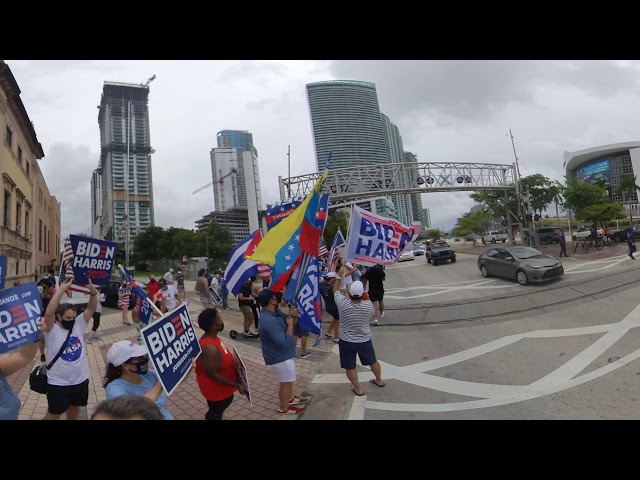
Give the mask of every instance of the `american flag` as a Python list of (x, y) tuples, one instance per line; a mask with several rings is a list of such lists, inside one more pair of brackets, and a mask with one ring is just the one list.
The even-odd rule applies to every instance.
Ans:
[[(65, 242), (59, 278), (59, 284), (62, 284), (66, 279), (74, 277), (72, 265), (74, 257), (70, 240), (68, 238)], [(71, 299), (71, 292), (74, 291), (84, 294), (89, 294), (90, 292), (89, 288), (73, 284), (66, 292), (67, 296)]]
[(338, 249), (341, 247), (346, 246), (346, 242), (339, 228), (333, 240), (331, 250), (329, 264), (329, 272), (334, 271), (337, 264), (339, 258), (339, 254)]
[(321, 257), (328, 254), (328, 252), (326, 244), (324, 239), (321, 235), (320, 240), (318, 254), (319, 257)]
[(271, 269), (266, 265), (262, 263), (258, 263), (258, 273), (262, 279), (262, 280), (266, 281), (267, 280), (271, 277), (272, 273)]

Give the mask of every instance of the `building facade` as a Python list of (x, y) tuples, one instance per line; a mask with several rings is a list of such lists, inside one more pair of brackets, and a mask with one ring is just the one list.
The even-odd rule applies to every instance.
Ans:
[(431, 229), (431, 221), (429, 208), (426, 208), (422, 209), (422, 216), (421, 214), (423, 228), (426, 230), (427, 229)]
[(34, 127), (20, 98), (20, 89), (8, 65), (0, 60), (0, 130), (2, 137), (2, 144), (0, 148), (0, 170), (3, 182), (2, 211), (2, 223), (0, 227), (0, 255), (7, 256), (6, 287), (31, 281), (51, 267), (60, 266), (57, 262), (60, 249), (60, 233), (61, 227), (60, 206), (55, 197), (50, 194), (37, 161), (44, 157), (43, 149), (37, 138)]
[(331, 152), (331, 168), (338, 168), (389, 163), (388, 147), (386, 143), (375, 83), (347, 80), (333, 80), (307, 84), (306, 88), (318, 171), (323, 171), (328, 158)]
[[(564, 165), (567, 177), (571, 176), (585, 182), (592, 183), (599, 179), (603, 179), (611, 194), (611, 200), (615, 202), (622, 202), (626, 210), (628, 200), (623, 192), (619, 188), (621, 175), (626, 174), (633, 176), (640, 175), (640, 142), (625, 142), (600, 146), (573, 152), (564, 152)], [(638, 192), (634, 191), (631, 197), (631, 207), (633, 211), (638, 212)]]
[(154, 213), (151, 154), (155, 152), (150, 145), (150, 136), (148, 102), (149, 86), (135, 84), (104, 82), (98, 117), (101, 144), (100, 161), (97, 172), (100, 176), (102, 189), (101, 220), (99, 224), (100, 238), (123, 242), (128, 236), (130, 241), (147, 228), (155, 224)]
[(217, 134), (218, 147), (212, 149), (210, 153), (211, 161), (212, 183), (214, 198), (214, 211), (226, 211), (230, 209), (248, 208), (257, 205), (256, 209), (261, 209), (262, 202), (257, 150), (254, 145), (252, 135), (249, 131), (223, 130)]
[(198, 231), (205, 229), (211, 220), (215, 220), (221, 226), (228, 228), (235, 243), (237, 243), (248, 237), (250, 233), (248, 213), (246, 209), (236, 208), (238, 209), (230, 209), (224, 212), (218, 211), (213, 211), (199, 220), (196, 221), (196, 227)]
[[(389, 162), (398, 164), (404, 162), (404, 153), (402, 139), (398, 127), (385, 114), (381, 113), (383, 128), (385, 139), (389, 153)], [(409, 194), (401, 194), (399, 195), (392, 195), (390, 198), (394, 204), (398, 220), (407, 225), (412, 223), (414, 219), (419, 220), (413, 213), (412, 204), (412, 196)]]
[[(411, 202), (410, 206), (412, 213), (413, 219), (417, 221), (422, 221), (424, 224), (424, 219), (422, 216), (423, 209), (422, 194), (420, 193), (413, 193), (409, 195)], [(417, 157), (414, 153), (408, 152), (404, 152), (403, 156), (404, 162), (409, 163), (418, 163)]]

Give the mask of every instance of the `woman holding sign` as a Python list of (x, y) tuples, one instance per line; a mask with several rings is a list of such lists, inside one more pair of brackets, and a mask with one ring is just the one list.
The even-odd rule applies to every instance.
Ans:
[(224, 329), (224, 324), (216, 308), (207, 308), (198, 315), (198, 324), (205, 332), (199, 341), (202, 351), (196, 362), (196, 379), (202, 394), (207, 401), (209, 409), (205, 416), (205, 420), (222, 420), (224, 411), (231, 405), (236, 389), (240, 394), (245, 395), (244, 388), (239, 382), (232, 353), (217, 335)]
[(122, 324), (130, 326), (134, 324), (129, 322), (129, 316), (128, 312), (131, 292), (127, 286), (127, 281), (123, 280), (119, 289), (118, 290), (118, 306), (122, 312)]

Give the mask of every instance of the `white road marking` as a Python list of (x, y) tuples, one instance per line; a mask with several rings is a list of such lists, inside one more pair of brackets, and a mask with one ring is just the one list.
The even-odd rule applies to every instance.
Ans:
[(354, 399), (351, 408), (349, 412), (348, 420), (363, 420), (366, 408), (366, 402), (367, 396), (357, 396), (356, 397), (354, 393)]
[[(611, 347), (631, 329), (640, 327), (640, 304), (619, 322), (594, 326), (549, 330), (539, 330), (506, 336), (479, 346), (440, 358), (400, 367), (380, 361), (385, 380), (396, 379), (410, 384), (448, 393), (483, 399), (439, 404), (407, 404), (366, 401), (365, 408), (391, 411), (446, 412), (490, 407), (514, 403), (547, 395), (571, 388), (604, 375), (640, 357), (640, 349), (622, 358), (582, 376), (576, 376)], [(456, 364), (487, 354), (527, 338), (555, 338), (573, 336), (599, 334), (605, 334), (591, 345), (551, 373), (528, 385), (507, 385), (489, 384), (452, 379), (424, 373), (429, 371)], [(311, 383), (349, 383), (345, 374), (318, 374)], [(371, 371), (359, 373), (359, 377), (363, 382), (374, 377)], [(359, 410), (353, 414), (357, 419), (360, 414)], [(333, 352), (338, 354), (338, 348), (334, 345)]]

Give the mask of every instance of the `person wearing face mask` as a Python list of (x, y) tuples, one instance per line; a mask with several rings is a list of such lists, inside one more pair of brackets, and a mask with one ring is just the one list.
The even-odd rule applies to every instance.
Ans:
[(196, 379), (202, 395), (207, 401), (209, 409), (205, 416), (205, 420), (222, 420), (224, 411), (231, 405), (236, 389), (242, 395), (246, 394), (238, 379), (232, 352), (217, 335), (224, 329), (224, 324), (216, 308), (207, 308), (198, 315), (198, 324), (205, 332), (199, 340), (202, 352), (196, 361)]
[(115, 343), (111, 346), (107, 354), (107, 367), (103, 383), (106, 393), (106, 400), (124, 395), (131, 395), (144, 396), (155, 402), (166, 420), (172, 420), (174, 416), (164, 407), (168, 397), (163, 391), (162, 385), (154, 371), (148, 369), (148, 352), (147, 347), (124, 340)]
[(87, 286), (90, 291), (89, 301), (86, 308), (81, 314), (77, 314), (76, 307), (71, 304), (60, 304), (61, 298), (71, 286), (73, 282), (72, 278), (67, 280), (56, 290), (47, 307), (44, 317), (44, 335), (47, 348), (46, 358), (47, 366), (51, 363), (63, 346), (62, 354), (47, 372), (47, 394), (48, 410), (42, 420), (57, 420), (65, 411), (68, 420), (78, 420), (80, 406), (86, 406), (88, 402), (90, 367), (86, 352), (85, 337), (88, 322), (91, 321), (98, 304), (98, 292), (90, 279)]

